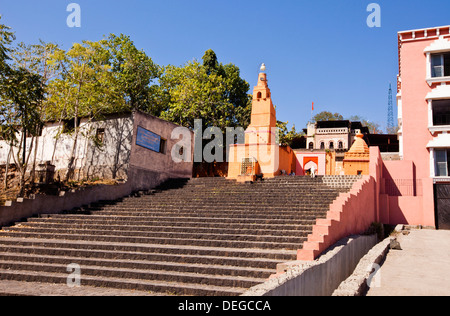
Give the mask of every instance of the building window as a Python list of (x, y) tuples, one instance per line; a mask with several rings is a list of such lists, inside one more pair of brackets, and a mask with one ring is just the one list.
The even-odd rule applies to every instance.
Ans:
[(99, 144), (104, 144), (105, 134), (105, 129), (103, 128), (98, 128), (96, 132), (96, 142)]
[(312, 150), (314, 149), (314, 145), (313, 142), (310, 142), (309, 145), (309, 149)]
[(444, 54), (437, 54), (431, 55), (431, 75), (433, 78), (450, 76), (450, 53), (446, 53)]
[(329, 149), (334, 149), (334, 142), (330, 142), (329, 147)]
[(65, 133), (69, 134), (73, 132), (74, 132), (75, 128), (75, 124), (78, 128), (80, 125), (80, 120), (78, 117), (77, 119), (65, 120), (63, 122), (63, 133)]
[(159, 152), (163, 154), (167, 153), (166, 152), (166, 146), (167, 140), (161, 138), (160, 144), (160, 148)]
[(437, 126), (450, 125), (450, 100), (435, 100), (432, 102), (433, 120), (433, 126)]
[(259, 92), (257, 94), (257, 99), (261, 99), (262, 98), (262, 94), (263, 93)]
[(325, 149), (325, 144), (326, 143), (322, 142), (320, 144), (320, 149)]
[(338, 148), (341, 149), (343, 149), (343, 143), (341, 140), (338, 144)]
[(449, 171), (450, 161), (450, 149), (446, 149), (442, 150), (435, 150), (435, 164), (436, 162), (435, 171), (435, 175), (438, 177), (448, 177), (450, 173)]

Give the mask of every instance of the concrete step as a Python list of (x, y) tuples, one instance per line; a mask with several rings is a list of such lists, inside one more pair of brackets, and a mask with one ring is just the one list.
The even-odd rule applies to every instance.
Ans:
[[(308, 205), (297, 207), (292, 207), (291, 209), (285, 204), (273, 207), (265, 205), (257, 206), (256, 204), (253, 209), (241, 205), (229, 206), (220, 206), (222, 205), (210, 206), (177, 205), (167, 203), (163, 204), (148, 207), (135, 207), (131, 206), (127, 207), (104, 208), (100, 209), (94, 208), (85, 208), (79, 211), (78, 214), (83, 213), (95, 215), (99, 214), (122, 215), (127, 213), (134, 214), (139, 213), (143, 216), (155, 214), (160, 214), (162, 217), (165, 213), (169, 216), (174, 213), (179, 214), (185, 213), (188, 214), (207, 214), (217, 215), (222, 214), (222, 216), (245, 215), (249, 216), (252, 214), (269, 216), (276, 215), (281, 216), (285, 215), (287, 216), (295, 214), (301, 215), (302, 213), (309, 214), (317, 212), (322, 213), (329, 210), (329, 204), (321, 205)], [(77, 214), (76, 210), (75, 212), (68, 212), (65, 214)], [(329, 202), (330, 204), (335, 200)]]
[(242, 240), (212, 239), (208, 239), (164, 237), (147, 237), (125, 236), (117, 236), (112, 232), (108, 235), (82, 234), (34, 232), (24, 232), (20, 231), (8, 232), (0, 232), (0, 238), (3, 237), (38, 238), (71, 240), (79, 240), (99, 242), (113, 242), (136, 243), (152, 243), (172, 245), (189, 245), (224, 248), (244, 248), (281, 249), (288, 249), (292, 250), (301, 248), (301, 244), (308, 239), (305, 237), (299, 237), (297, 242), (290, 242), (289, 240), (285, 242), (256, 241), (247, 241), (245, 236), (241, 236)]
[[(146, 232), (175, 233), (187, 233), (210, 234), (241, 234), (244, 232), (248, 233), (250, 227), (253, 235), (260, 236), (269, 235), (273, 236), (280, 235), (280, 231), (289, 236), (298, 236), (298, 231), (309, 231), (312, 225), (298, 225), (291, 227), (286, 227), (282, 226), (275, 229), (269, 225), (266, 229), (248, 226), (240, 228), (233, 226), (229, 226), (225, 228), (221, 228), (216, 226), (212, 227), (200, 226), (188, 227), (184, 225), (182, 226), (168, 226), (128, 225), (124, 224), (120, 225), (111, 225), (93, 224), (89, 222), (84, 222), (76, 224), (53, 223), (45, 222), (27, 222), (26, 225), (19, 224), (29, 229), (52, 229), (60, 231), (62, 230), (66, 231), (74, 230), (111, 231), (140, 232)], [(4, 230), (8, 231), (10, 229), (7, 228)]]
[(195, 263), (197, 264), (187, 263), (165, 262), (157, 261), (121, 259), (116, 258), (112, 259), (91, 257), (71, 256), (66, 255), (62, 256), (39, 254), (41, 255), (23, 253), (22, 251), (16, 253), (10, 251), (0, 253), (0, 261), (28, 262), (46, 264), (53, 264), (68, 265), (73, 263), (77, 263), (81, 266), (94, 266), (116, 268), (123, 268), (145, 270), (155, 270), (210, 274), (265, 279), (269, 278), (277, 270), (271, 269), (248, 267), (240, 267), (206, 263)]
[(240, 219), (245, 220), (249, 219), (274, 220), (301, 220), (308, 216), (313, 217), (320, 217), (325, 215), (328, 209), (300, 211), (293, 213), (288, 213), (274, 212), (273, 214), (261, 213), (253, 213), (250, 211), (238, 213), (229, 213), (225, 212), (212, 214), (208, 217), (205, 213), (194, 210), (179, 212), (167, 213), (163, 213), (156, 211), (143, 211), (138, 209), (133, 211), (129, 210), (125, 211), (100, 211), (93, 213), (96, 216), (120, 216), (139, 217), (143, 219), (162, 218), (171, 218), (175, 217), (182, 220), (185, 218), (207, 218), (211, 220), (218, 219), (235, 219), (236, 221)]
[[(165, 219), (159, 220), (144, 219), (146, 220), (127, 220), (113, 219), (103, 220), (81, 219), (54, 218), (51, 217), (47, 218), (30, 218), (27, 222), (19, 223), (17, 224), (28, 225), (43, 225), (39, 227), (46, 227), (46, 225), (61, 225), (61, 227), (83, 226), (94, 226), (115, 229), (119, 229), (125, 225), (128, 226), (133, 226), (139, 229), (141, 226), (143, 230), (154, 229), (166, 229), (167, 227), (175, 229), (204, 228), (206, 224), (202, 220), (186, 222), (182, 221), (164, 220)], [(277, 230), (281, 229), (297, 231), (298, 230), (302, 230), (306, 227), (310, 227), (316, 223), (315, 219), (310, 220), (306, 219), (304, 220), (298, 220), (297, 224), (289, 223), (276, 224), (272, 223), (267, 224), (263, 221), (262, 223), (241, 223), (237, 221), (224, 222), (214, 223), (214, 228), (208, 225), (209, 229), (241, 229), (254, 231), (265, 230)]]
[[(265, 217), (260, 218), (251, 216), (241, 217), (216, 217), (196, 216), (192, 215), (186, 216), (176, 216), (176, 214), (169, 216), (139, 216), (139, 214), (131, 215), (125, 214), (121, 215), (102, 214), (98, 215), (94, 213), (93, 215), (84, 215), (86, 214), (78, 215), (74, 214), (64, 215), (52, 215), (52, 219), (81, 220), (104, 221), (105, 223), (122, 222), (138, 222), (142, 223), (167, 222), (173, 223), (174, 222), (184, 222), (182, 223), (197, 222), (210, 223), (213, 225), (222, 223), (245, 224), (265, 224), (282, 225), (286, 224), (297, 225), (301, 225), (306, 220), (315, 220), (319, 216), (317, 213), (305, 214), (301, 214), (295, 219), (289, 218)], [(326, 215), (326, 212), (321, 212), (320, 215)]]
[(342, 188), (332, 188), (326, 185), (351, 186), (353, 179), (332, 179), (301, 177), (280, 177), (251, 184), (243, 184), (220, 178), (170, 180), (154, 190), (144, 192), (115, 201), (103, 201), (58, 215), (48, 215), (30, 219), (0, 231), (0, 280), (66, 284), (68, 275), (67, 265), (73, 263), (81, 265), (82, 285), (88, 286), (145, 291), (166, 295), (240, 295), (250, 287), (262, 283), (275, 272), (278, 264), (297, 259), (297, 250), (302, 248), (317, 219), (325, 218), (331, 202), (337, 198)]
[(6, 230), (11, 233), (55, 234), (56, 235), (60, 234), (100, 236), (109, 236), (113, 235), (117, 238), (134, 238), (138, 239), (142, 238), (156, 240), (169, 238), (178, 239), (204, 240), (217, 241), (237, 241), (256, 242), (279, 243), (292, 243), (297, 244), (303, 242), (305, 237), (312, 232), (312, 229), (302, 231), (298, 231), (295, 235), (284, 230), (273, 232), (276, 234), (264, 234), (257, 232), (250, 232), (241, 230), (237, 231), (228, 230), (204, 232), (206, 231), (199, 232), (196, 228), (191, 232), (183, 231), (179, 232), (173, 231), (169, 231), (165, 232), (157, 230), (148, 231), (136, 230), (132, 227), (125, 229), (118, 230), (104, 229), (76, 228), (72, 227), (63, 229), (59, 228), (51, 227), (19, 226), (21, 227), (12, 227)]
[[(243, 294), (246, 290), (245, 288), (227, 287), (214, 286), (201, 284), (185, 284), (176, 282), (154, 281), (105, 277), (86, 276), (81, 280), (83, 286), (92, 286), (100, 288), (108, 288), (123, 289), (161, 293), (168, 295), (183, 295), (204, 296), (208, 295), (227, 296), (235, 296)], [(7, 270), (0, 270), (0, 280), (10, 280), (28, 282), (44, 282), (54, 284), (67, 284), (68, 273), (55, 273), (36, 271), (26, 271), (5, 269)]]
[[(199, 273), (157, 270), (116, 267), (95, 266), (83, 265), (81, 269), (82, 279), (88, 276), (100, 278), (129, 279), (144, 281), (161, 281), (179, 283), (186, 283), (199, 285), (204, 284), (215, 286), (229, 287), (248, 288), (258, 284), (262, 283), (266, 280), (262, 278), (256, 278), (237, 276), (215, 275)], [(0, 260), (0, 270), (31, 271), (45, 273), (59, 273), (68, 275), (67, 268), (70, 263), (66, 264), (49, 263), (22, 261), (6, 261)], [(45, 282), (45, 280), (34, 280), (40, 282)]]
[(97, 258), (135, 260), (141, 260), (183, 263), (197, 263), (205, 260), (210, 264), (223, 264), (227, 266), (240, 266), (254, 268), (275, 269), (277, 263), (293, 260), (296, 255), (296, 251), (261, 249), (248, 249), (202, 247), (196, 246), (155, 245), (149, 244), (133, 244), (102, 242), (76, 241), (37, 239), (31, 238), (27, 239), (21, 238), (7, 237), (9, 238), (0, 238), (0, 249), (4, 252), (17, 252), (40, 255), (49, 255)]

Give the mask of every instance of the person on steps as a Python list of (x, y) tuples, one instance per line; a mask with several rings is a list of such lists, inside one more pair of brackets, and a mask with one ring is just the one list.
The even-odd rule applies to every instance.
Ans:
[(310, 170), (311, 172), (311, 177), (314, 178), (316, 177), (316, 167), (313, 165)]

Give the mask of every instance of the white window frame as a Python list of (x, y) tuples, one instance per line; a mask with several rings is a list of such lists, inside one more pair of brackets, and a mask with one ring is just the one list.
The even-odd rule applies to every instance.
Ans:
[[(434, 125), (433, 105), (433, 101), (439, 101), (430, 99), (429, 101), (428, 99), (428, 114), (429, 112), (428, 119), (428, 124), (430, 132), (434, 133), (439, 132), (450, 132), (450, 125)], [(448, 100), (450, 101), (450, 97)]]
[(444, 100), (450, 100), (450, 86), (444, 83), (434, 89), (427, 95), (426, 99), (428, 103), (428, 128), (431, 133), (442, 132), (450, 132), (450, 125), (442, 125), (434, 126), (433, 121), (433, 101)]
[(439, 55), (443, 56), (445, 54), (450, 53), (450, 41), (446, 38), (444, 36), (440, 36), (439, 39), (434, 42), (429, 46), (425, 49), (424, 53), (426, 54), (426, 76), (427, 76), (426, 80), (430, 87), (431, 85), (437, 83), (443, 83), (450, 82), (450, 76), (436, 77), (432, 77), (432, 68), (431, 55)]
[[(432, 177), (437, 178), (448, 178), (450, 175), (449, 175), (448, 156), (448, 152), (450, 149), (450, 148), (441, 148), (437, 149), (437, 148), (431, 151), (432, 154), (433, 152), (433, 164), (434, 170), (432, 170)], [(442, 152), (442, 150), (445, 154), (445, 158), (446, 168), (447, 175), (443, 175), (438, 176), (437, 173), (438, 169), (439, 171), (437, 157), (437, 152)]]

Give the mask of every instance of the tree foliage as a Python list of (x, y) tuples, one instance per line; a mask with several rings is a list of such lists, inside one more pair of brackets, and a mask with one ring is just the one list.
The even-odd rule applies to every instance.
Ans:
[(334, 113), (326, 111), (324, 111), (317, 114), (313, 117), (313, 122), (326, 121), (335, 121), (342, 120), (344, 119), (342, 115), (338, 113)]
[[(1, 130), (4, 138), (10, 146), (19, 147), (16, 153), (11, 153), (14, 161), (20, 173), (20, 195), (24, 195), (25, 177), (35, 137), (42, 123), (39, 112), (39, 107), (44, 98), (44, 89), (41, 77), (40, 75), (34, 74), (23, 68), (11, 70), (4, 86), (0, 111), (0, 115), (2, 118)], [(27, 136), (32, 136), (31, 142), (27, 151)], [(17, 138), (19, 131), (21, 134), (21, 141)]]
[[(35, 137), (42, 124), (40, 113), (40, 108), (45, 96), (45, 83), (40, 75), (29, 70), (26, 65), (14, 64), (9, 64), (13, 59), (9, 54), (14, 54), (14, 50), (10, 46), (15, 38), (9, 27), (0, 24), (0, 118), (1, 122), (0, 131), (2, 137), (11, 148), (19, 147), (14, 153), (11, 149), (7, 157), (12, 157), (20, 173), (20, 195), (23, 195), (25, 184), (25, 176)], [(32, 136), (31, 141), (27, 148), (27, 136)]]
[(168, 102), (166, 109), (161, 115), (163, 118), (189, 128), (193, 128), (195, 119), (202, 119), (205, 127), (216, 126), (223, 130), (227, 127), (241, 126), (246, 128), (249, 124), (251, 109), (251, 97), (248, 93), (249, 84), (240, 77), (240, 71), (238, 67), (232, 64), (223, 65), (217, 61), (216, 55), (212, 50), (208, 50), (203, 57), (203, 63), (193, 60), (181, 67), (171, 66), (166, 67), (160, 79), (161, 92), (167, 96)]
[(383, 134), (383, 132), (381, 129), (379, 124), (374, 122), (369, 121), (366, 119), (357, 115), (354, 115), (350, 117), (349, 120), (354, 121), (358, 121), (362, 123), (362, 125), (368, 128), (370, 133), (373, 134)]
[(130, 37), (122, 34), (118, 36), (111, 34), (108, 37), (100, 41), (101, 48), (107, 55), (107, 62), (110, 67), (110, 70), (114, 78), (114, 82), (112, 85), (120, 96), (125, 101), (127, 109), (140, 110), (154, 114), (159, 115), (159, 111), (152, 104), (153, 98), (152, 94), (156, 92), (154, 82), (159, 76), (162, 70), (159, 66), (154, 63), (150, 57), (146, 55), (144, 51), (137, 49)]
[(277, 121), (277, 125), (278, 133), (277, 137), (278, 139), (278, 143), (282, 145), (287, 145), (291, 147), (294, 147), (299, 148), (300, 146), (298, 145), (301, 141), (304, 134), (303, 132), (298, 132), (294, 124), (289, 132), (287, 126), (288, 122)]
[[(15, 40), (15, 36), (10, 27), (6, 26), (7, 25), (0, 24), (0, 79), (1, 80), (8, 74), (11, 69), (9, 65), (8, 66), (8, 61), (11, 59), (9, 55), (11, 51), (9, 45)], [(0, 81), (0, 85), (2, 82)], [(0, 19), (1, 21), (1, 14)]]
[[(80, 135), (89, 136), (89, 131), (83, 131), (79, 119), (97, 120), (108, 114), (139, 110), (190, 128), (194, 128), (194, 119), (202, 119), (204, 129), (215, 126), (225, 131), (225, 127), (248, 126), (250, 122), (251, 106), (251, 97), (248, 93), (250, 86), (241, 76), (239, 68), (233, 64), (221, 64), (213, 50), (206, 51), (201, 62), (193, 60), (179, 67), (170, 65), (165, 67), (158, 66), (144, 51), (137, 48), (129, 36), (111, 34), (98, 41), (82, 41), (65, 50), (54, 44), (41, 41), (34, 45), (20, 43), (13, 48), (14, 34), (9, 27), (0, 24), (0, 128), (1, 136), (19, 151), (28, 150), (28, 159), (20, 159), (25, 171), (34, 141), (26, 145), (23, 131), (34, 137), (46, 121), (55, 121), (60, 123), (60, 129), (56, 136), (53, 151), (54, 157), (59, 136), (63, 133), (64, 122), (72, 121), (73, 130), (64, 132), (73, 139), (73, 145), (68, 155), (66, 180), (70, 180), (74, 172), (77, 147)], [(35, 152), (33, 164), (35, 166), (37, 149)]]
[[(357, 115), (353, 115), (348, 118), (348, 120), (355, 122), (361, 122), (363, 126), (367, 127), (368, 128), (370, 133), (373, 134), (382, 134), (383, 132), (381, 129), (379, 124), (368, 120), (362, 117)], [(314, 122), (325, 121), (331, 121), (344, 120), (344, 118), (341, 114), (337, 113), (332, 113), (327, 111), (323, 111), (323, 112), (317, 114), (313, 119)]]

